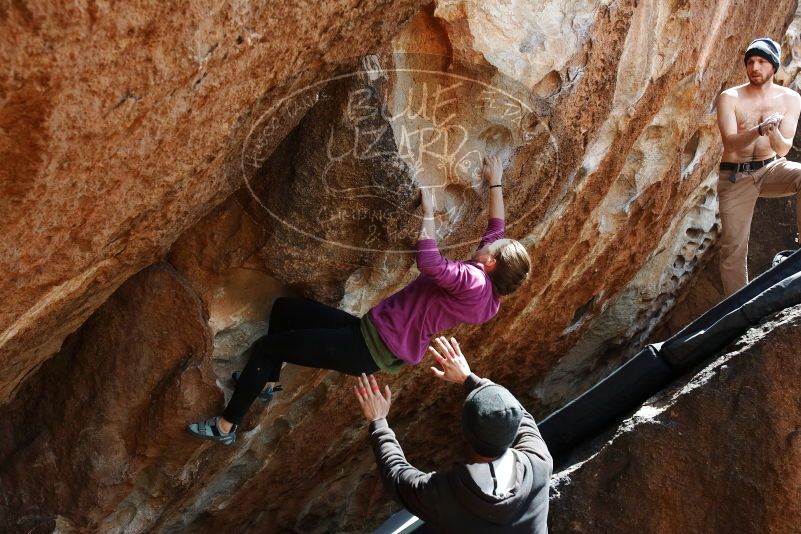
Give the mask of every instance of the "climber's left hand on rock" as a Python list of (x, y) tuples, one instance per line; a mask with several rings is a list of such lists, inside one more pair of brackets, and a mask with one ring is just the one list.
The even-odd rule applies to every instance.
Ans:
[(434, 193), (433, 188), (429, 187), (423, 187), (420, 189), (421, 193), (421, 204), (423, 209), (423, 213), (424, 217), (429, 218), (433, 218), (435, 213), (435, 197)]

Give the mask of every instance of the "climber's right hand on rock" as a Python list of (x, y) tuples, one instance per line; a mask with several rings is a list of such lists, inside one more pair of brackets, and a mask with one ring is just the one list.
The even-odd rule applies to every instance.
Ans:
[(435, 339), (435, 343), (438, 347), (439, 351), (432, 346), (429, 346), (429, 350), (442, 368), (442, 370), (433, 367), (430, 368), (435, 377), (443, 380), (460, 384), (464, 383), (471, 373), (470, 367), (461, 351), (459, 344), (452, 336), (450, 340), (442, 336)]
[(483, 177), (489, 186), (496, 185), (501, 185), (502, 179), (503, 167), (500, 158), (496, 155), (488, 155), (484, 157), (482, 172)]

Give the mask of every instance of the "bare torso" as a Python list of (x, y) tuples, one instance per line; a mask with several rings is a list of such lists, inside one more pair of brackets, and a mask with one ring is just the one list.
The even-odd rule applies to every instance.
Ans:
[[(795, 106), (794, 101), (798, 96), (794, 91), (774, 84), (766, 94), (762, 94), (749, 90), (749, 83), (725, 90), (723, 94), (732, 99), (734, 104), (734, 114), (738, 134), (755, 127), (765, 120), (770, 114), (778, 113), (788, 118), (792, 117)], [(766, 159), (776, 155), (767, 136), (761, 136), (741, 149), (730, 151), (724, 150), (721, 161), (739, 163)], [(795, 124), (782, 124), (781, 131), (787, 131), (791, 125), (794, 134)]]

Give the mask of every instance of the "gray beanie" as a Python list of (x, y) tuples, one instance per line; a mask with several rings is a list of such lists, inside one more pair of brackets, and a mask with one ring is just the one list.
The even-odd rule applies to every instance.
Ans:
[(480, 455), (487, 458), (495, 458), (501, 456), (509, 447), (515, 439), (522, 418), (523, 408), (514, 396), (505, 388), (496, 384), (487, 384), (471, 391), (468, 395), (463, 406), (462, 421), (462, 427), (465, 438), (472, 448)]
[(752, 41), (747, 48), (745, 53), (744, 60), (746, 64), (750, 57), (755, 55), (767, 60), (774, 66), (774, 73), (778, 71), (781, 57), (781, 49), (779, 44), (775, 41), (769, 38), (759, 38)]

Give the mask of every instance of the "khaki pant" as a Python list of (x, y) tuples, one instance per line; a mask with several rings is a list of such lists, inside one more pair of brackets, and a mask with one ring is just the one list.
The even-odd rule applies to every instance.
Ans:
[[(801, 163), (788, 162), (785, 158), (781, 158), (753, 172), (735, 173), (731, 171), (720, 171), (720, 178), (717, 185), (719, 199), (722, 228), (720, 256), (720, 268), (724, 291), (727, 296), (731, 294), (748, 283), (747, 264), (748, 243), (753, 212), (758, 197), (779, 197), (797, 195), (797, 225), (801, 232)], [(730, 180), (733, 174), (736, 179), (734, 183)]]

